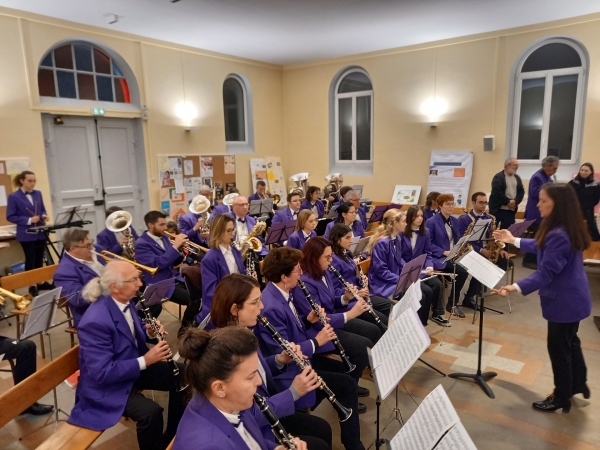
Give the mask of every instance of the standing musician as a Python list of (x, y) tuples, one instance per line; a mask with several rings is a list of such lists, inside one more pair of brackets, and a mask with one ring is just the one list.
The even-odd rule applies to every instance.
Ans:
[(501, 228), (507, 228), (515, 223), (516, 213), (519, 205), (522, 201), (524, 197), (524, 190), (522, 180), (516, 173), (518, 169), (518, 160), (515, 158), (510, 158), (505, 161), (504, 170), (495, 175), (492, 181), (490, 198), (489, 199), (489, 206), (490, 214), (494, 215), (499, 223)]
[[(279, 419), (287, 432), (306, 441), (309, 448), (326, 450), (331, 448), (332, 433), (330, 425), (322, 418), (295, 410), (294, 402), (304, 395), (317, 389), (320, 384), (315, 371), (307, 368), (297, 375), (288, 389), (278, 391), (273, 377), (285, 373), (288, 364), (294, 362), (285, 351), (265, 358), (259, 348), (259, 372), (262, 382), (258, 389), (258, 393), (267, 399), (268, 405)], [(215, 327), (222, 328), (233, 326), (252, 329), (257, 325), (257, 318), (263, 308), (259, 283), (249, 275), (231, 274), (224, 277), (216, 289), (211, 308), (211, 320)], [(263, 432), (267, 435), (271, 432), (271, 426), (261, 413), (254, 417)], [(300, 347), (292, 343), (297, 354), (301, 355)]]
[[(424, 215), (423, 208), (416, 205), (411, 205), (407, 211), (406, 216), (407, 225), (402, 233), (399, 234), (399, 238), (402, 242), (402, 259), (407, 263), (420, 256), (425, 254), (426, 258), (423, 266), (424, 274), (421, 274), (421, 278), (426, 277), (431, 277), (434, 273), (429, 229), (425, 227)], [(421, 282), (421, 289), (428, 292), (432, 299), (431, 307), (432, 311), (432, 315), (431, 320), (441, 326), (447, 327), (451, 326), (450, 321), (445, 318), (445, 311), (442, 299), (442, 281), (437, 277), (433, 277)]]
[[(46, 233), (27, 233), (26, 230), (33, 227), (45, 225), (49, 219), (44, 204), (41, 192), (34, 189), (36, 184), (36, 175), (30, 171), (23, 171), (13, 179), (13, 183), (17, 190), (8, 196), (6, 208), (6, 220), (16, 224), (17, 233), (16, 238), (21, 245), (25, 256), (25, 271), (43, 267)], [(54, 287), (51, 283), (45, 282), (36, 286), (29, 286), (29, 292), (34, 296), (38, 296), (38, 289), (50, 289)]]
[[(385, 212), (381, 225), (376, 230), (369, 243), (371, 250), (371, 264), (368, 274), (370, 291), (374, 294), (388, 299), (393, 295), (405, 263), (402, 257), (403, 249), (403, 243), (399, 236), (406, 229), (406, 215), (398, 209), (391, 209)], [(422, 298), (420, 302), (421, 306), (417, 312), (423, 326), (427, 325), (431, 305), (434, 300), (432, 291), (421, 283)]]
[(324, 235), (324, 237), (328, 239), (332, 228), (335, 224), (342, 223), (352, 228), (353, 237), (359, 236), (361, 238), (365, 238), (365, 230), (360, 220), (356, 220), (358, 212), (355, 206), (349, 202), (343, 202), (336, 210), (338, 216), (335, 221), (328, 223)]
[[(248, 197), (248, 201), (250, 202), (254, 200), (260, 200), (269, 198), (273, 198), (270, 192), (269, 193), (266, 186), (266, 182), (262, 180), (258, 180), (256, 183), (256, 192)], [(277, 205), (275, 202), (273, 205), (273, 210), (277, 211)]]
[(316, 217), (318, 219), (322, 218), (324, 214), (324, 210), (325, 206), (323, 202), (319, 199), (320, 193), (320, 188), (317, 186), (310, 186), (307, 190), (305, 199), (300, 206), (300, 210), (310, 210)]
[[(209, 237), (208, 228), (208, 210), (202, 213), (195, 213), (192, 206), (190, 206), (191, 210), (179, 218), (180, 232), (186, 235), (189, 240), (204, 247), (208, 247), (208, 241)], [(206, 197), (203, 199), (199, 196), (193, 198), (190, 204), (191, 205), (201, 204), (203, 202), (211, 201)], [(208, 207), (208, 204), (203, 204), (200, 210)]]
[(310, 239), (316, 237), (316, 232), (314, 231), (317, 225), (316, 215), (309, 209), (303, 209), (299, 214), (294, 233), (289, 238), (286, 245), (289, 247), (301, 250), (305, 243)]
[[(130, 239), (122, 231), (114, 232), (106, 228), (97, 235), (97, 242), (96, 247), (98, 251), (107, 250), (114, 254), (121, 255), (123, 254), (124, 247), (128, 244)], [(123, 210), (117, 206), (112, 206), (106, 210), (106, 217), (108, 217), (115, 212)], [(128, 226), (128, 230), (134, 242), (140, 237), (132, 226)]]
[(347, 194), (348, 199), (347, 201), (351, 203), (355, 208), (357, 212), (357, 218), (354, 220), (360, 220), (364, 230), (367, 230), (368, 226), (368, 222), (367, 220), (366, 213), (368, 212), (368, 208), (366, 208), (360, 205), (360, 200), (361, 198), (359, 194), (353, 190)]
[(136, 259), (138, 263), (154, 268), (157, 266), (158, 270), (153, 277), (150, 273), (144, 272), (145, 283), (148, 285), (171, 278), (175, 278), (175, 288), (169, 300), (183, 306), (188, 306), (185, 311), (179, 333), (192, 324), (196, 313), (190, 305), (190, 297), (181, 274), (174, 268), (185, 259), (180, 252), (184, 243), (187, 239), (186, 234), (178, 234), (172, 242), (164, 233), (166, 229), (166, 215), (159, 211), (150, 211), (143, 217), (148, 229), (136, 240), (135, 249)]
[[(178, 428), (173, 450), (274, 450), (284, 450), (285, 447), (276, 445), (272, 430), (261, 430), (252, 412), (258, 408), (254, 402), (254, 395), (261, 383), (257, 338), (248, 329), (236, 327), (227, 327), (211, 332), (195, 329), (188, 330), (180, 342), (180, 355), (187, 359), (186, 376), (190, 381), (195, 394), (186, 408)], [(295, 437), (294, 441), (298, 450), (306, 450), (306, 443)]]
[(202, 286), (202, 308), (196, 317), (196, 321), (201, 324), (209, 314), (211, 309), (212, 301), (217, 286), (226, 275), (235, 273), (246, 274), (246, 270), (241, 253), (236, 247), (232, 245), (236, 230), (235, 220), (227, 214), (219, 214), (213, 220), (211, 224), (210, 249), (201, 262)]
[(584, 219), (585, 219), (588, 231), (593, 241), (600, 241), (600, 236), (594, 215), (594, 211), (600, 200), (600, 185), (595, 178), (593, 165), (590, 163), (584, 163), (581, 166), (577, 175), (573, 180), (569, 181), (569, 185), (575, 190)]
[(293, 191), (287, 195), (287, 207), (276, 212), (272, 219), (272, 224), (293, 220), (297, 220), (297, 216), (299, 212), (301, 203), (301, 194), (297, 191)]
[[(99, 431), (105, 430), (117, 424), (122, 416), (130, 418), (136, 422), (138, 443), (141, 450), (164, 450), (175, 435), (176, 429), (184, 410), (182, 393), (176, 391), (178, 383), (174, 376), (172, 367), (166, 362), (171, 352), (166, 341), (162, 340), (149, 350), (146, 343), (155, 336), (149, 324), (144, 326), (138, 315), (132, 312), (136, 310), (132, 299), (142, 284), (139, 273), (134, 266), (124, 261), (110, 261), (102, 275), (89, 282), (84, 289), (83, 296), (91, 304), (78, 327), (80, 376), (77, 388), (75, 405), (68, 420), (70, 424)], [(166, 430), (163, 435), (163, 407), (143, 395), (139, 390), (157, 390), (169, 392), (168, 422)], [(165, 333), (161, 324), (157, 321), (161, 333)], [(180, 372), (185, 368), (181, 363)]]
[[(312, 325), (319, 320), (314, 312), (309, 315), (307, 324), (301, 319), (292, 300), (297, 290), (293, 289), (297, 284), (301, 274), (299, 262), (302, 258), (302, 251), (282, 246), (271, 251), (263, 261), (262, 272), (269, 282), (261, 295), (264, 306), (263, 314), (284, 339), (300, 346), (302, 354), (310, 360), (313, 368), (334, 393), (338, 401), (346, 408), (350, 408), (354, 411), (347, 420), (340, 423), (342, 443), (346, 450), (365, 450), (360, 440), (360, 424), (357, 412), (365, 412), (367, 407), (358, 407), (357, 384), (353, 378), (343, 372), (346, 370), (342, 362), (317, 354), (317, 352), (334, 351), (335, 348), (331, 342), (335, 335), (332, 327), (328, 325), (318, 331)], [(264, 355), (280, 354), (281, 348), (264, 326), (260, 325), (255, 328), (255, 333), (259, 337), (261, 349)], [(323, 390), (319, 389), (308, 393), (296, 401), (296, 408), (316, 408), (325, 397)], [(275, 382), (279, 390), (284, 390), (289, 388), (300, 371), (297, 365), (289, 365), (285, 372), (275, 377)]]
[(69, 309), (73, 317), (74, 326), (77, 327), (83, 315), (90, 305), (82, 296), (83, 288), (93, 279), (101, 275), (104, 268), (104, 259), (98, 260), (94, 250), (93, 241), (89, 235), (89, 230), (74, 227), (64, 231), (62, 239), (63, 247), (65, 251), (54, 273), (54, 282), (58, 287), (62, 287), (61, 296), (68, 298)]
[(434, 191), (427, 193), (425, 208), (424, 206), (424, 220), (426, 221), (439, 213), (439, 207), (437, 203), (437, 199), (440, 194), (441, 193)]

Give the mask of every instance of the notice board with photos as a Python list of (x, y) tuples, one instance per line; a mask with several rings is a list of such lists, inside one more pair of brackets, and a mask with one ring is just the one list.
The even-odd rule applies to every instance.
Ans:
[(7, 198), (13, 191), (13, 186), (12, 181), (16, 175), (25, 170), (30, 170), (29, 158), (17, 158), (15, 159), (0, 159), (0, 226), (4, 226), (13, 225), (6, 218), (7, 202)]
[(213, 189), (217, 200), (221, 200), (230, 187), (236, 187), (236, 164), (234, 155), (219, 155), (215, 156), (201, 155), (159, 155), (158, 160), (160, 191), (160, 206), (163, 213), (178, 223), (180, 216), (188, 212), (188, 205), (192, 198), (199, 194), (202, 185), (206, 185)]

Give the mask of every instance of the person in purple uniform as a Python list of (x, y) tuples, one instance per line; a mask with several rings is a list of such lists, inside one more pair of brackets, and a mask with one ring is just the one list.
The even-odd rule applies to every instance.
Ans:
[(439, 192), (433, 191), (427, 194), (425, 206), (423, 210), (424, 214), (424, 220), (426, 221), (434, 216), (439, 213), (439, 210), (437, 202), (437, 198), (440, 194)]
[[(110, 261), (102, 275), (90, 281), (86, 286), (83, 293), (84, 298), (91, 303), (78, 327), (78, 338), (80, 342), (79, 359), (80, 374), (75, 401), (68, 423), (98, 431), (103, 431), (115, 425), (124, 416), (136, 422), (138, 443), (141, 450), (164, 450), (173, 438), (184, 409), (183, 392), (177, 392), (178, 382), (184, 383), (175, 378), (172, 367), (165, 360), (172, 354), (168, 344), (164, 339), (148, 350), (147, 342), (156, 336), (150, 325), (144, 325), (136, 313), (132, 299), (142, 284), (137, 269), (126, 261)], [(163, 408), (140, 392), (142, 390), (169, 391), (168, 422), (163, 434)], [(165, 333), (162, 325), (157, 321), (160, 332)], [(184, 364), (178, 364), (180, 371), (184, 370)]]
[(300, 195), (297, 191), (293, 191), (287, 195), (287, 207), (281, 209), (276, 212), (272, 219), (272, 224), (293, 220), (297, 220), (297, 218), (300, 208), (301, 203), (301, 199)]
[[(539, 227), (542, 219), (537, 206), (539, 202), (539, 192), (544, 184), (553, 182), (555, 178), (554, 176), (558, 169), (560, 160), (555, 156), (548, 156), (542, 160), (542, 168), (535, 172), (529, 181), (528, 196), (525, 212), (525, 220), (536, 220), (529, 228), (530, 231), (535, 233)], [(537, 257), (536, 253), (525, 253), (523, 260), (523, 267), (535, 270), (537, 267)]]
[[(249, 210), (249, 203), (246, 197), (239, 195), (234, 200), (232, 206), (232, 210), (229, 214), (235, 221), (236, 231), (234, 241), (245, 240), (256, 225), (258, 220), (248, 214)], [(261, 252), (258, 254), (261, 256), (265, 256), (268, 251), (266, 245), (263, 245)], [(264, 240), (261, 235), (256, 237), (264, 244)]]
[(179, 223), (180, 233), (185, 234), (191, 242), (195, 243), (204, 247), (208, 246), (209, 233), (206, 229), (208, 213), (206, 212), (202, 214), (197, 214), (190, 211), (179, 218)]
[[(98, 234), (96, 247), (99, 252), (106, 250), (118, 255), (122, 255), (124, 246), (128, 244), (129, 238), (124, 235), (123, 232), (114, 232), (106, 228)], [(122, 211), (122, 207), (114, 206), (106, 209), (106, 217), (117, 211)], [(132, 235), (134, 242), (140, 237), (132, 226), (127, 229)]]
[(319, 199), (320, 193), (320, 188), (316, 186), (310, 186), (307, 190), (305, 199), (300, 206), (300, 210), (310, 210), (316, 217), (318, 219), (323, 217), (325, 204)]
[[(229, 205), (223, 204), (219, 204), (221, 205), (216, 205), (213, 209), (209, 217), (209, 222), (212, 222), (213, 219), (216, 215), (221, 214), (225, 214), (231, 212), (231, 208)], [(238, 194), (239, 196), (239, 190), (236, 188), (231, 188), (228, 190), (228, 194)]]
[[(27, 233), (27, 229), (38, 226), (42, 226), (46, 224), (49, 218), (45, 208), (41, 192), (34, 189), (36, 184), (36, 175), (30, 171), (23, 171), (12, 180), (17, 190), (8, 196), (6, 207), (6, 220), (16, 224), (17, 231), (16, 239), (21, 245), (25, 258), (25, 271), (43, 267), (43, 259), (46, 246), (45, 245), (46, 233)], [(54, 287), (51, 283), (45, 282), (36, 286), (30, 286), (29, 292), (36, 297), (39, 289), (50, 289)]]
[[(267, 192), (267, 186), (265, 181), (259, 180), (256, 183), (256, 192), (248, 197), (248, 201), (250, 202), (254, 200), (259, 200), (263, 199), (272, 198), (271, 192)], [(276, 202), (273, 205), (273, 211), (278, 209)]]
[(346, 202), (339, 205), (336, 211), (338, 215), (335, 221), (329, 223), (326, 228), (324, 235), (324, 237), (328, 239), (332, 228), (335, 224), (340, 223), (344, 224), (352, 228), (353, 237), (365, 238), (365, 231), (361, 221), (357, 219), (357, 210), (353, 204), (349, 202)]
[(542, 186), (539, 192), (539, 201), (537, 206), (542, 220), (534, 239), (517, 239), (507, 230), (495, 231), (493, 237), (520, 248), (525, 251), (538, 252), (538, 268), (533, 274), (518, 282), (493, 291), (505, 296), (512, 292), (519, 292), (525, 296), (539, 289), (543, 317), (548, 321), (547, 345), (553, 371), (555, 388), (553, 393), (544, 400), (533, 403), (533, 408), (541, 411), (550, 412), (562, 408), (564, 412), (570, 412), (572, 395), (582, 394), (586, 399), (590, 397), (590, 391), (587, 385), (587, 370), (581, 347), (580, 339), (577, 335), (580, 321), (591, 315), (591, 301), (587, 277), (584, 269), (582, 253), (591, 243), (575, 193), (569, 185), (549, 183)]
[[(310, 449), (326, 450), (331, 448), (332, 432), (327, 421), (314, 415), (310, 415), (303, 411), (296, 411), (294, 402), (304, 395), (317, 389), (319, 384), (315, 370), (307, 368), (297, 375), (288, 389), (279, 391), (274, 382), (274, 377), (286, 371), (289, 364), (293, 361), (285, 351), (265, 357), (259, 349), (259, 372), (262, 382), (258, 389), (258, 393), (267, 399), (267, 403), (283, 425), (287, 432), (305, 441)], [(257, 318), (263, 308), (261, 297), (260, 284), (253, 277), (239, 274), (231, 274), (225, 276), (216, 289), (211, 308), (211, 320), (213, 325), (219, 328), (230, 326), (236, 326), (253, 329), (257, 325)], [(262, 432), (268, 434), (272, 428), (261, 412), (254, 417)], [(292, 343), (296, 352), (301, 355), (300, 347)]]
[(367, 231), (368, 223), (366, 215), (369, 210), (369, 207), (364, 207), (360, 205), (360, 195), (354, 191), (352, 191), (347, 194), (348, 200), (355, 208), (357, 212), (357, 218), (354, 220), (360, 220), (364, 230)]
[(305, 209), (300, 211), (296, 225), (295, 231), (289, 238), (286, 245), (289, 247), (301, 250), (306, 242), (310, 239), (316, 237), (316, 232), (314, 231), (317, 225), (316, 215), (309, 209)]

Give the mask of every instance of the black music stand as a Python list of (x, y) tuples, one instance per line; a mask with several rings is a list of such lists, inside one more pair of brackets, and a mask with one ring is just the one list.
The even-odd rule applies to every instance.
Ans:
[(274, 244), (285, 241), (293, 234), (296, 224), (297, 220), (292, 220), (278, 223), (272, 225), (268, 236), (265, 242), (265, 245), (269, 245)]
[(358, 256), (362, 255), (365, 251), (371, 239), (370, 236), (357, 240), (359, 241), (355, 244), (353, 243), (350, 249), (351, 254), (354, 256)]
[(523, 222), (517, 223), (515, 223), (508, 227), (508, 231), (515, 237), (520, 237), (530, 226), (532, 224), (536, 221), (534, 220), (528, 220)]
[(270, 213), (272, 213), (274, 205), (274, 200), (271, 198), (265, 198), (267, 199), (251, 200), (249, 207), (249, 215), (254, 216), (264, 217), (265, 219), (268, 218)]
[(328, 224), (333, 221), (333, 219), (325, 218), (320, 218), (322, 219), (318, 219), (316, 228), (315, 229), (317, 236), (323, 236), (326, 230)]
[[(444, 263), (450, 261), (454, 263), (454, 261), (464, 246), (467, 245), (467, 240), (469, 236), (462, 236), (454, 246), (447, 257), (445, 258)], [(455, 267), (452, 274), (452, 284), (453, 300), (452, 311), (450, 317), (454, 314), (458, 317), (459, 315), (456, 310), (460, 310), (459, 306), (456, 303), (456, 290), (455, 286), (456, 280), (456, 272)]]
[(392, 204), (380, 206), (376, 206), (373, 211), (370, 217), (368, 222), (371, 223), (378, 222), (382, 221), (384, 214), (390, 209), (401, 209), (403, 205), (393, 203)]
[[(167, 301), (173, 293), (175, 288), (175, 278), (170, 278), (147, 286), (144, 291), (143, 296), (146, 301), (146, 305), (149, 307), (153, 305), (161, 304), (163, 301)], [(139, 301), (136, 305), (136, 310), (138, 311), (142, 309), (141, 303), (140, 305)]]

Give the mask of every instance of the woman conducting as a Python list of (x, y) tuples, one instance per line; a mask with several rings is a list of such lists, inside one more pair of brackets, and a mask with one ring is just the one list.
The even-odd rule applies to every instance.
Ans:
[(352, 228), (353, 236), (357, 236), (361, 238), (365, 238), (365, 231), (361, 221), (357, 219), (357, 211), (354, 205), (348, 201), (339, 205), (336, 211), (338, 215), (335, 221), (328, 224), (324, 233), (324, 237), (328, 239), (332, 228), (335, 224), (340, 223), (344, 224)]
[(304, 209), (299, 213), (294, 233), (289, 238), (287, 242), (287, 246), (296, 249), (301, 250), (305, 243), (311, 238), (316, 237), (315, 229), (317, 224), (316, 215), (309, 209)]
[[(187, 407), (179, 424), (173, 450), (238, 450), (242, 449), (255, 450), (283, 450), (284, 446), (278, 446), (273, 436), (264, 435), (255, 420), (250, 410), (256, 407), (253, 397), (261, 383), (259, 372), (258, 341), (251, 331), (236, 327), (230, 327), (210, 332), (197, 329), (188, 329), (181, 340), (179, 348), (181, 356), (187, 360), (185, 374), (194, 391), (194, 395)], [(296, 438), (295, 442), (299, 449), (306, 449), (306, 443)]]
[(491, 291), (504, 296), (516, 291), (526, 295), (539, 290), (543, 317), (548, 321), (547, 345), (554, 376), (555, 391), (544, 400), (533, 402), (533, 408), (541, 411), (550, 412), (563, 408), (563, 412), (569, 412), (571, 405), (571, 396), (582, 393), (585, 399), (590, 397), (590, 391), (586, 384), (587, 372), (580, 341), (577, 335), (580, 322), (591, 314), (591, 301), (587, 277), (584, 270), (582, 252), (590, 245), (590, 239), (583, 223), (583, 218), (573, 190), (567, 184), (547, 183), (542, 186), (537, 206), (541, 215), (542, 221), (534, 239), (517, 239), (507, 230), (498, 230), (494, 232), (493, 237), (520, 248), (527, 253), (538, 252), (538, 269), (532, 274), (519, 282)]
[(600, 236), (595, 219), (594, 212), (595, 207), (600, 201), (600, 184), (594, 179), (594, 169), (592, 163), (584, 163), (580, 168), (577, 176), (569, 183), (574, 189), (579, 200), (579, 204), (584, 218), (586, 222), (588, 231), (593, 241), (600, 241)]

